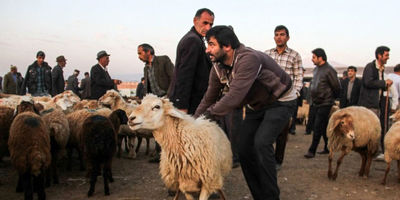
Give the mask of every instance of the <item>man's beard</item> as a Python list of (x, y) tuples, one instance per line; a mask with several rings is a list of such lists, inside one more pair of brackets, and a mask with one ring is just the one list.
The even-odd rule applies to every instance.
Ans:
[(215, 56), (214, 54), (215, 62), (225, 63), (223, 62), (226, 60), (227, 54), (221, 50), (222, 51), (217, 52)]

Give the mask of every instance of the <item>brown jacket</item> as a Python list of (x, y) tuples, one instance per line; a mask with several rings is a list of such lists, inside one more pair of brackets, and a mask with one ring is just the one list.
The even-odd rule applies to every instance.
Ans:
[[(224, 116), (232, 110), (247, 105), (256, 110), (263, 108), (276, 100), (286, 94), (287, 91), (291, 89), (292, 83), (290, 76), (269, 56), (262, 52), (241, 45), (235, 50), (233, 66), (226, 66), (220, 63), (214, 63), (209, 79), (209, 86), (206, 93), (201, 102), (196, 112), (195, 116), (199, 116), (207, 110), (211, 111), (211, 115)], [(224, 94), (220, 100), (221, 92), (225, 85), (229, 86), (229, 91)]]

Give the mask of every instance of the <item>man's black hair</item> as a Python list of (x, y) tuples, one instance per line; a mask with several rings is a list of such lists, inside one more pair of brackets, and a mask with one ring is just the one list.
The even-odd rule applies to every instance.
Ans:
[(281, 30), (285, 30), (287, 36), (289, 37), (289, 32), (287, 28), (288, 27), (286, 27), (283, 25), (279, 25), (275, 28), (274, 33)]
[(312, 53), (316, 55), (318, 57), (322, 57), (322, 58), (325, 62), (327, 61), (327, 57), (324, 50), (321, 48), (317, 48), (313, 50)]
[(215, 37), (220, 47), (225, 46), (230, 46), (234, 49), (238, 48), (240, 44), (240, 43), (232, 28), (231, 28), (227, 26), (216, 26), (212, 28), (207, 32), (206, 37), (207, 41), (209, 41), (211, 37)]
[(389, 53), (390, 49), (388, 47), (384, 46), (381, 46), (377, 47), (377, 48), (375, 52), (375, 56), (377, 60), (378, 59), (378, 55), (383, 55), (385, 51), (388, 51)]
[(210, 9), (206, 8), (202, 8), (198, 10), (197, 11), (195, 15), (196, 18), (199, 18), (203, 12), (207, 12), (209, 15), (214, 16), (214, 14)]
[(137, 47), (142, 47), (143, 51), (147, 52), (150, 51), (150, 54), (153, 55), (154, 55), (155, 52), (154, 51), (153, 47), (150, 45), (146, 43), (144, 43), (140, 45)]
[(354, 66), (350, 66), (346, 69), (348, 70), (352, 69), (356, 72), (357, 72), (357, 68)]
[(400, 64), (397, 64), (394, 68), (394, 72), (400, 72)]

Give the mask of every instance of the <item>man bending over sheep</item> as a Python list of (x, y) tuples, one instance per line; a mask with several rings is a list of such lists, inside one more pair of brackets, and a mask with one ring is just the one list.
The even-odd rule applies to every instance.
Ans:
[[(288, 122), (291, 115), (290, 111), (295, 105), (294, 101), (282, 102), (276, 99), (292, 94), (290, 90), (293, 90), (291, 78), (272, 58), (260, 51), (256, 51), (241, 44), (232, 29), (226, 26), (216, 26), (208, 31), (206, 35), (208, 46), (206, 50), (213, 62), (207, 91), (195, 113), (195, 117), (202, 114), (211, 119), (223, 116), (232, 111), (236, 121), (233, 126), (238, 139), (237, 141), (231, 141), (238, 147), (240, 163), (254, 200), (279, 199), (279, 190), (277, 182), (273, 144), (281, 131)], [(219, 92), (226, 86), (230, 89), (219, 101)]]

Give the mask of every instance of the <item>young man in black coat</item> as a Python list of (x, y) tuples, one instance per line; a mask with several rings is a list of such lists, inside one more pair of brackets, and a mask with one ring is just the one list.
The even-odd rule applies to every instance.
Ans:
[(109, 63), (109, 56), (110, 56), (105, 50), (98, 52), (97, 56), (98, 64), (94, 65), (91, 69), (90, 73), (91, 85), (90, 83), (91, 93), (91, 99), (98, 99), (105, 94), (108, 90), (112, 89), (116, 89), (114, 82), (111, 78), (109, 74), (108, 75), (107, 67)]
[(57, 64), (53, 69), (52, 72), (52, 86), (53, 90), (52, 91), (52, 95), (54, 96), (63, 92), (64, 92), (65, 84), (65, 82), (63, 74), (63, 68), (64, 68), (66, 64), (66, 60), (64, 56), (61, 55), (56, 58)]
[(195, 111), (207, 89), (210, 70), (212, 66), (209, 56), (205, 52), (206, 49), (204, 39), (207, 32), (212, 26), (214, 21), (214, 13), (210, 10), (206, 8), (198, 10), (193, 20), (194, 25), (191, 29), (180, 41), (177, 48), (177, 53), (173, 78), (171, 84), (171, 90), (169, 94), (169, 98), (178, 109), (189, 114), (194, 114)]
[(36, 56), (37, 60), (32, 63), (28, 68), (26, 73), (25, 78), (21, 87), (21, 94), (24, 95), (26, 94), (26, 88), (28, 88), (28, 92), (33, 96), (47, 96), (51, 94), (52, 92), (52, 79), (51, 68), (48, 64), (48, 63), (44, 61), (45, 57), (45, 53), (43, 51), (39, 51)]
[(345, 107), (358, 105), (359, 95), (360, 97), (361, 84), (361, 80), (356, 77), (357, 69), (357, 68), (353, 66), (349, 66), (347, 70), (348, 78), (347, 78), (341, 82), (341, 87), (340, 104), (340, 108), (345, 108)]

